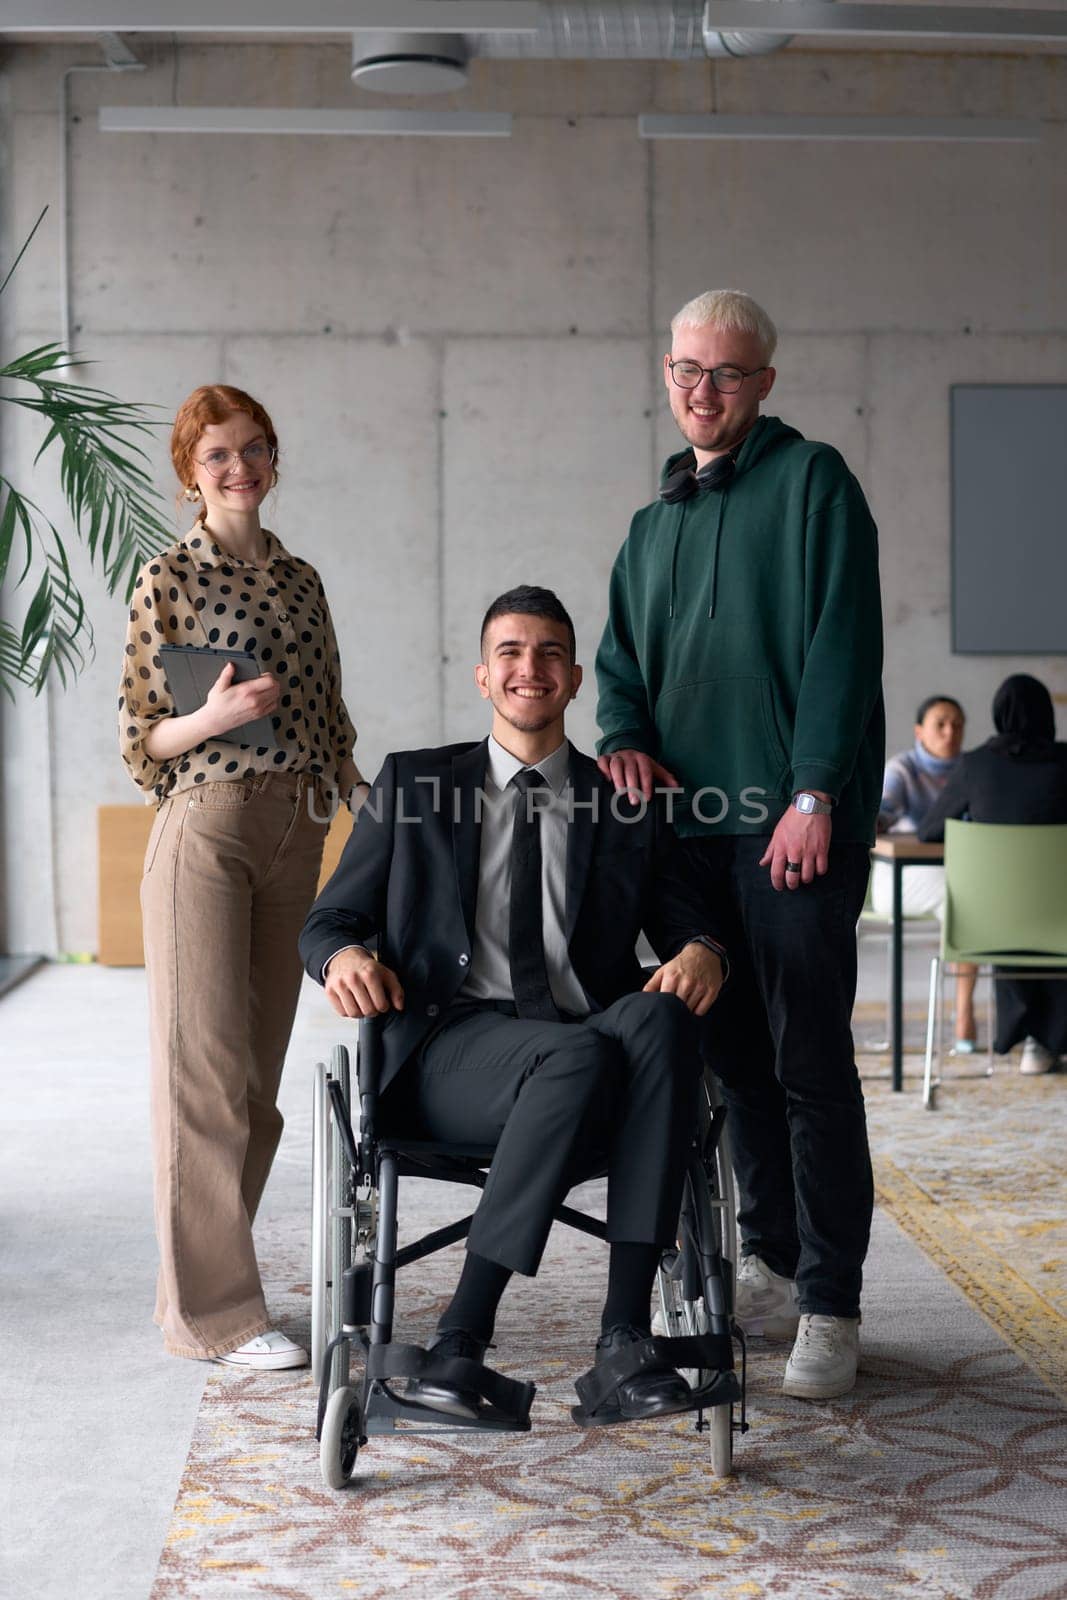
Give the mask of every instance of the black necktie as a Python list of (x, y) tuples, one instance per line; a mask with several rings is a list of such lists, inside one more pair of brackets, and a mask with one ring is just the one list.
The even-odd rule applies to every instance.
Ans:
[(542, 866), (540, 808), (528, 796), (528, 789), (548, 786), (538, 770), (527, 768), (517, 773), (511, 781), (517, 792), (512, 834), (509, 927), (509, 955), (513, 997), (519, 1017), (545, 1021), (559, 1021), (560, 1014), (553, 1001), (548, 980), (543, 937)]

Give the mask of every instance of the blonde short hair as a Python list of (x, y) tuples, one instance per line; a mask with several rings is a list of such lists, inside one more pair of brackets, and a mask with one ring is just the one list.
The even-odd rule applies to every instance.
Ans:
[(706, 291), (688, 302), (677, 313), (671, 321), (672, 337), (683, 327), (701, 328), (712, 325), (729, 332), (739, 332), (754, 335), (760, 342), (763, 360), (769, 364), (775, 352), (778, 336), (776, 327), (769, 315), (753, 298), (741, 291), (727, 289)]

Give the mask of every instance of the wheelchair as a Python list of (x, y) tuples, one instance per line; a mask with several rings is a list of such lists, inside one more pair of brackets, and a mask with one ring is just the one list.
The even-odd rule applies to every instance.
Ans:
[[(311, 1279), (311, 1366), (318, 1389), (317, 1437), (323, 1481), (335, 1491), (353, 1486), (357, 1455), (373, 1436), (412, 1431), (528, 1431), (534, 1388), (458, 1358), (452, 1361), (485, 1402), (476, 1421), (434, 1410), (404, 1395), (396, 1380), (429, 1373), (432, 1359), (425, 1349), (393, 1342), (396, 1271), (466, 1237), (473, 1217), (466, 1216), (398, 1249), (398, 1194), (400, 1177), (421, 1177), (483, 1188), (494, 1150), (396, 1138), (379, 1132), (381, 1024), (374, 1018), (358, 1024), (356, 1075), (358, 1140), (353, 1124), (352, 1073), (348, 1047), (338, 1044), (314, 1072)], [(747, 1432), (745, 1338), (732, 1320), (735, 1275), (736, 1201), (724, 1127), (725, 1115), (709, 1073), (705, 1070), (688, 1162), (676, 1248), (664, 1252), (657, 1276), (653, 1338), (630, 1347), (645, 1362), (668, 1360), (690, 1383), (697, 1430), (709, 1434), (711, 1469), (718, 1478), (732, 1475), (734, 1434)], [(575, 1383), (581, 1403), (571, 1414), (582, 1427), (600, 1422), (596, 1408), (607, 1380), (596, 1366)], [(555, 1220), (603, 1240), (607, 1229), (600, 1219), (561, 1203)], [(362, 1354), (362, 1377), (353, 1382), (352, 1352)], [(735, 1370), (734, 1343), (741, 1349), (740, 1371)]]

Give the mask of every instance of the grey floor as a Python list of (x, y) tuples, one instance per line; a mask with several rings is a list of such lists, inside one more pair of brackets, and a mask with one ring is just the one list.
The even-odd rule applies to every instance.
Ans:
[[(146, 1003), (141, 971), (46, 965), (0, 1000), (0, 1332), (6, 1357), (0, 1364), (0, 1600), (148, 1600), (209, 1366), (164, 1357), (150, 1316), (155, 1264), (151, 1211), (145, 1059)], [(263, 1210), (307, 1208), (311, 1069), (336, 1033), (320, 990), (306, 984), (282, 1092), (287, 1129)], [(884, 991), (884, 948), (864, 949), (860, 993), (874, 999)], [(875, 1248), (887, 1266), (902, 1244), (889, 1223), (878, 1229)], [(908, 984), (909, 1001), (924, 997), (921, 960)]]

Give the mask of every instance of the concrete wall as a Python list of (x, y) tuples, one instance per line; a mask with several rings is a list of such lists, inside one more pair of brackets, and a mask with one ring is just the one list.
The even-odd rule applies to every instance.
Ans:
[[(556, 585), (575, 613), (582, 657), (592, 665), (610, 565), (633, 508), (651, 497), (660, 458), (676, 443), (657, 373), (670, 313), (708, 285), (743, 285), (767, 305), (783, 330), (773, 411), (842, 449), (866, 488), (882, 531), (891, 742), (909, 743), (913, 703), (935, 685), (966, 702), (975, 740), (987, 734), (990, 692), (1009, 669), (1035, 670), (1067, 701), (1067, 658), (951, 657), (949, 645), (948, 385), (961, 381), (1067, 381), (1067, 141), (1063, 127), (1067, 59), (797, 53), (712, 66), (481, 64), (461, 105), (516, 113), (510, 141), (150, 137), (100, 134), (94, 112), (100, 103), (351, 105), (345, 50), (332, 47), (181, 47), (155, 44), (144, 74), (73, 79), (72, 184), (75, 344), (97, 361), (91, 379), (170, 413), (194, 383), (219, 378), (252, 388), (273, 411), (284, 449), (282, 483), (269, 519), (285, 541), (320, 565), (335, 612), (363, 765), (372, 772), (387, 748), (480, 734), (484, 709), (470, 687), (477, 621), (489, 598), (516, 580)], [(116, 757), (113, 719), (124, 606), (88, 582), (98, 653), (75, 689), (2, 709), (7, 939), (12, 949), (92, 950), (95, 940), (95, 806), (137, 798)], [(5, 243), (20, 241), (45, 200), (54, 206), (5, 306), (7, 349), (59, 336), (57, 87), (62, 68), (95, 52), (24, 45), (7, 53), (4, 76)], [(642, 144), (635, 133), (639, 110), (1035, 115), (1048, 120), (1039, 146)], [(4, 419), (3, 467), (28, 478), (32, 431)], [(594, 739), (592, 684), (576, 705), (571, 732), (586, 745)], [(58, 510), (54, 484), (43, 467), (33, 475), (38, 498)], [(151, 450), (162, 491), (172, 493), (162, 438)]]

